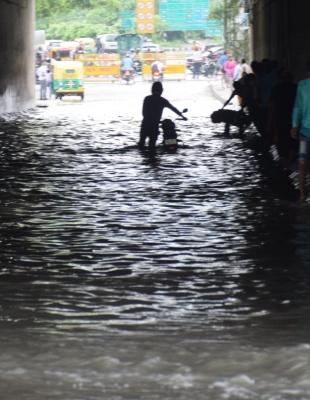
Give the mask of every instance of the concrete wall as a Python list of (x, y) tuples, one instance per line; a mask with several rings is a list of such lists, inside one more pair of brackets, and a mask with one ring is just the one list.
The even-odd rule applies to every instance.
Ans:
[(34, 25), (35, 7), (34, 0), (0, 0), (0, 101), (0, 114), (21, 111), (34, 107), (35, 103), (34, 49)]
[(283, 67), (292, 69), (296, 80), (302, 79), (305, 75), (305, 63), (310, 57), (310, 0), (253, 0), (251, 7), (250, 16), (252, 23), (252, 48), (253, 59), (260, 60), (263, 58), (277, 59)]

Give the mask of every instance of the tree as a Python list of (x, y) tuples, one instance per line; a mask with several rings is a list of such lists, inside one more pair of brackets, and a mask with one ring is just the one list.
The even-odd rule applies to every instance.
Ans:
[(90, 9), (97, 8), (101, 7), (114, 8), (120, 5), (120, 0), (36, 0), (36, 12), (37, 18), (48, 17), (56, 14), (60, 14), (69, 13), (74, 10), (79, 9)]
[(224, 44), (223, 42), (225, 48), (231, 48), (238, 57), (243, 56), (247, 58), (249, 53), (249, 37), (247, 29), (244, 31), (240, 30), (240, 24), (239, 20), (241, 7), (240, 6), (240, 0), (212, 0), (210, 8), (209, 20), (223, 20), (224, 38)]

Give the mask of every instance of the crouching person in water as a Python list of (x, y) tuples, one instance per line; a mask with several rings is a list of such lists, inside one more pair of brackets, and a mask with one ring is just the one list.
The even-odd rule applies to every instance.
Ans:
[(149, 137), (149, 149), (154, 152), (156, 143), (159, 133), (159, 125), (162, 115), (164, 108), (169, 108), (185, 120), (187, 120), (187, 118), (183, 116), (181, 112), (169, 103), (168, 100), (164, 99), (161, 95), (163, 91), (163, 87), (161, 82), (155, 82), (152, 86), (152, 95), (145, 97), (143, 105), (143, 112), (142, 110), (143, 117), (140, 134), (140, 138), (138, 146), (142, 148), (144, 147), (146, 138)]

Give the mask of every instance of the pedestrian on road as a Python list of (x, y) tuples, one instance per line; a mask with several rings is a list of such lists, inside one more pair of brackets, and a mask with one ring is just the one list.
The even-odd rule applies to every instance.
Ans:
[(48, 93), (48, 97), (50, 100), (53, 93), (53, 74), (49, 68), (47, 71), (47, 85)]
[(226, 83), (226, 74), (224, 69), (224, 65), (228, 58), (226, 54), (226, 52), (224, 52), (222, 56), (219, 58), (219, 62), (221, 74), (221, 81), (222, 87), (224, 90)]
[(95, 45), (97, 54), (101, 54), (102, 52), (102, 44), (100, 39), (99, 36), (96, 40), (96, 44)]
[(156, 143), (159, 133), (159, 125), (160, 121), (164, 108), (168, 108), (170, 109), (185, 120), (187, 120), (187, 118), (183, 116), (181, 112), (169, 103), (169, 101), (162, 97), (163, 87), (161, 82), (154, 82), (152, 86), (152, 95), (145, 97), (143, 104), (143, 108), (142, 112), (143, 116), (143, 120), (141, 126), (140, 135), (140, 139), (138, 145), (141, 149), (144, 147), (146, 138), (149, 137), (149, 147), (150, 151), (154, 152), (155, 150)]
[(310, 60), (306, 63), (307, 74), (307, 78), (301, 81), (298, 86), (296, 99), (293, 111), (292, 124), (293, 127), (291, 133), (292, 137), (296, 139), (300, 129), (299, 138), (299, 172), (300, 194), (300, 201), (302, 202), (306, 200), (306, 174), (307, 164), (310, 158)]
[(193, 56), (193, 62), (194, 66), (193, 75), (193, 79), (195, 79), (195, 76), (198, 80), (200, 73), (201, 62), (202, 58), (201, 53), (198, 49), (198, 47), (196, 47)]
[(201, 51), (201, 48), (199, 43), (195, 41), (193, 41), (193, 45), (192, 50), (197, 51), (195, 50)]
[(233, 78), (233, 82), (236, 82), (240, 80), (241, 78), (241, 71), (242, 69), (241, 64), (237, 59), (236, 62), (237, 63), (234, 70)]
[(40, 83), (40, 100), (47, 100), (46, 96), (47, 80), (47, 64), (45, 60), (42, 63), (41, 67), (38, 68), (36, 72), (37, 75)]
[(225, 71), (226, 77), (226, 87), (229, 88), (233, 91), (233, 81), (234, 71), (237, 64), (237, 63), (234, 59), (234, 57), (230, 55), (228, 59), (229, 60), (224, 63), (223, 67)]

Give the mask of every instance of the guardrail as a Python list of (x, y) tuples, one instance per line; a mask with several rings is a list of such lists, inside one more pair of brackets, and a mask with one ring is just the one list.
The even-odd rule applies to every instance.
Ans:
[(110, 54), (104, 53), (102, 54), (76, 54), (75, 60), (83, 63), (84, 75), (85, 78), (95, 78), (98, 82), (98, 78), (104, 81), (117, 81), (120, 77), (120, 56), (117, 54)]
[(164, 80), (178, 80), (178, 81), (186, 79), (186, 53), (166, 52), (164, 53), (144, 53), (139, 56), (139, 58), (142, 64), (143, 80), (152, 80), (152, 71), (151, 67), (152, 63), (158, 60), (162, 62), (164, 66)]

